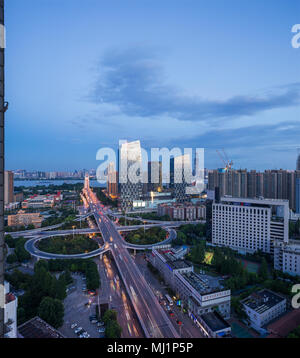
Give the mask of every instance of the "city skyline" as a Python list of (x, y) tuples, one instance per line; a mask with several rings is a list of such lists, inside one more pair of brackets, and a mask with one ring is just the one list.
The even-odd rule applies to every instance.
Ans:
[[(235, 168), (268, 169), (295, 169), (296, 149), (299, 145), (296, 128), (299, 124), (299, 84), (294, 80), (298, 69), (299, 51), (291, 46), (292, 26), (298, 21), (297, 16), (300, 5), (277, 1), (242, 3), (235, 1), (215, 1), (210, 4), (191, 1), (189, 7), (169, 1), (148, 3), (132, 0), (126, 5), (119, 0), (117, 13), (113, 4), (92, 0), (86, 1), (84, 11), (79, 0), (66, 1), (48, 0), (41, 3), (31, 0), (24, 2), (6, 2), (7, 49), (6, 56), (7, 85), (6, 96), (10, 104), (6, 124), (6, 168), (24, 168), (31, 170), (37, 166), (42, 170), (97, 166), (96, 153), (100, 147), (116, 146), (120, 136), (129, 140), (141, 139), (145, 147), (205, 147), (207, 168), (212, 169), (222, 166), (215, 150), (224, 148), (235, 164)], [(16, 56), (21, 50), (23, 56)]]

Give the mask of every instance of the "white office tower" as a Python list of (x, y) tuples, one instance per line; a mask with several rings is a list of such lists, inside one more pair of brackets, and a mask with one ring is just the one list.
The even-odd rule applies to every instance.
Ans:
[(138, 201), (140, 201), (142, 196), (142, 157), (140, 141), (135, 141), (133, 142), (125, 142), (121, 143), (119, 150), (119, 180), (120, 190), (121, 206), (122, 210), (129, 210), (133, 208)]
[(214, 245), (229, 247), (242, 253), (253, 253), (259, 250), (266, 253), (273, 254), (275, 246), (279, 243), (288, 243), (289, 211), (289, 202), (286, 200), (260, 199), (250, 199), (226, 197), (222, 197), (219, 203), (213, 203), (212, 224), (212, 240)]
[(178, 203), (186, 201), (188, 197), (187, 194), (187, 188), (190, 183), (191, 185), (191, 178), (192, 172), (191, 159), (189, 154), (184, 154), (186, 155), (179, 156), (174, 158), (174, 195)]

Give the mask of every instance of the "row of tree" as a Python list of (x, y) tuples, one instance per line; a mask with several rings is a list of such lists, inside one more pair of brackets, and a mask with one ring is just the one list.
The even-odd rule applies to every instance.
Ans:
[(55, 328), (59, 327), (63, 324), (64, 310), (63, 301), (66, 296), (66, 278), (69, 274), (61, 274), (58, 279), (49, 272), (48, 261), (41, 260), (35, 264), (33, 276), (20, 273), (16, 271), (11, 275), (7, 275), (6, 279), (11, 283), (14, 288), (21, 288), (25, 290), (25, 294), (19, 297), (18, 309), (17, 313), (18, 325), (21, 324), (37, 315), (39, 316)]
[(31, 256), (30, 255), (27, 251), (24, 246), (27, 240), (23, 237), (21, 237), (14, 239), (9, 235), (6, 235), (5, 240), (5, 241), (9, 248), (14, 248), (14, 252), (6, 257), (7, 263), (12, 264), (16, 262), (22, 263), (27, 261), (30, 260)]
[(104, 315), (102, 319), (105, 325), (105, 334), (106, 338), (112, 338), (116, 339), (121, 337), (122, 329), (117, 320), (117, 312), (114, 310), (107, 310)]
[(69, 255), (78, 254), (89, 252), (99, 249), (97, 242), (85, 235), (69, 235), (67, 236), (62, 236), (47, 238), (38, 242), (38, 248), (42, 251), (57, 254)]
[(86, 284), (88, 290), (97, 290), (100, 286), (100, 278), (97, 266), (95, 262), (91, 259), (87, 260), (79, 259), (74, 259), (70, 260), (66, 259), (67, 260), (50, 260), (48, 263), (50, 272), (64, 271), (79, 272), (83, 273), (86, 277)]
[(173, 242), (173, 246), (190, 245), (196, 245), (205, 235), (206, 230), (205, 228), (205, 224), (200, 223), (196, 225), (190, 224), (188, 224), (180, 226), (177, 232), (177, 237)]
[(151, 227), (151, 228), (144, 231), (144, 227), (137, 230), (127, 233), (125, 237), (125, 240), (130, 243), (140, 245), (148, 245), (158, 243), (166, 239), (166, 231), (160, 227)]

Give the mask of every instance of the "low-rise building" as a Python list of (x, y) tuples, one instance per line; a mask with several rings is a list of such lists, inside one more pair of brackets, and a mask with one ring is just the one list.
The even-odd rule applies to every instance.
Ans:
[(190, 313), (198, 316), (217, 310), (226, 319), (230, 318), (231, 291), (224, 288), (220, 282), (219, 278), (214, 277), (207, 275), (194, 273), (194, 269), (191, 264), (184, 260), (179, 260), (174, 253), (173, 250), (153, 250), (150, 256), (150, 261), (154, 267), (158, 269), (160, 273), (176, 294), (182, 301)]
[(8, 226), (13, 227), (27, 226), (32, 224), (36, 227), (34, 228), (40, 228), (43, 220), (43, 217), (39, 214), (41, 213), (26, 213), (25, 211), (21, 210), (16, 214), (14, 215), (8, 215)]
[(199, 328), (206, 338), (221, 338), (230, 337), (231, 331), (231, 327), (229, 323), (223, 319), (223, 318), (219, 313), (214, 311), (214, 312), (207, 313), (200, 316), (196, 315), (192, 313), (189, 313), (190, 317)]
[(62, 196), (60, 192), (56, 194), (38, 195), (34, 195), (28, 198), (22, 202), (22, 208), (25, 209), (29, 209), (50, 208), (52, 207), (62, 199)]
[(176, 289), (175, 274), (180, 272), (183, 273), (193, 271), (193, 266), (184, 260), (179, 259), (174, 249), (169, 249), (167, 250), (152, 250), (152, 254), (150, 254), (150, 261), (155, 268), (159, 271), (163, 278), (170, 286), (175, 292)]
[(61, 338), (67, 338), (64, 336), (58, 331), (46, 322), (39, 317), (35, 317), (18, 327), (18, 338), (34, 338), (32, 339), (39, 338), (48, 338), (52, 339)]
[(300, 276), (300, 242), (298, 243), (295, 241), (290, 241), (288, 244), (280, 243), (274, 247), (274, 268), (288, 274), (295, 276)]
[(263, 327), (281, 315), (286, 311), (286, 299), (278, 294), (266, 289), (264, 289), (258, 292), (253, 293), (245, 299), (241, 301), (243, 307), (245, 312), (249, 318), (250, 324), (254, 329), (261, 333), (267, 331)]
[(8, 338), (17, 338), (17, 312), (18, 300), (16, 296), (11, 292), (10, 291), (10, 285), (9, 283), (5, 281), (4, 290), (5, 288), (5, 305), (4, 309), (5, 325), (5, 337)]
[(199, 220), (203, 219), (204, 220), (206, 216), (206, 209), (205, 205), (198, 205), (190, 203), (165, 203), (160, 205), (159, 204), (157, 211), (158, 215), (161, 216), (167, 215), (173, 220), (183, 220), (192, 221)]

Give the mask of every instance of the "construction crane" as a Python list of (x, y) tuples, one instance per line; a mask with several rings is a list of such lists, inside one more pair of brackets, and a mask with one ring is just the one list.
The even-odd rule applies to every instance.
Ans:
[(223, 148), (222, 151), (223, 155), (219, 150), (216, 150), (220, 158), (224, 164), (224, 169), (226, 172), (232, 169), (233, 165), (233, 161), (228, 159), (228, 157)]

